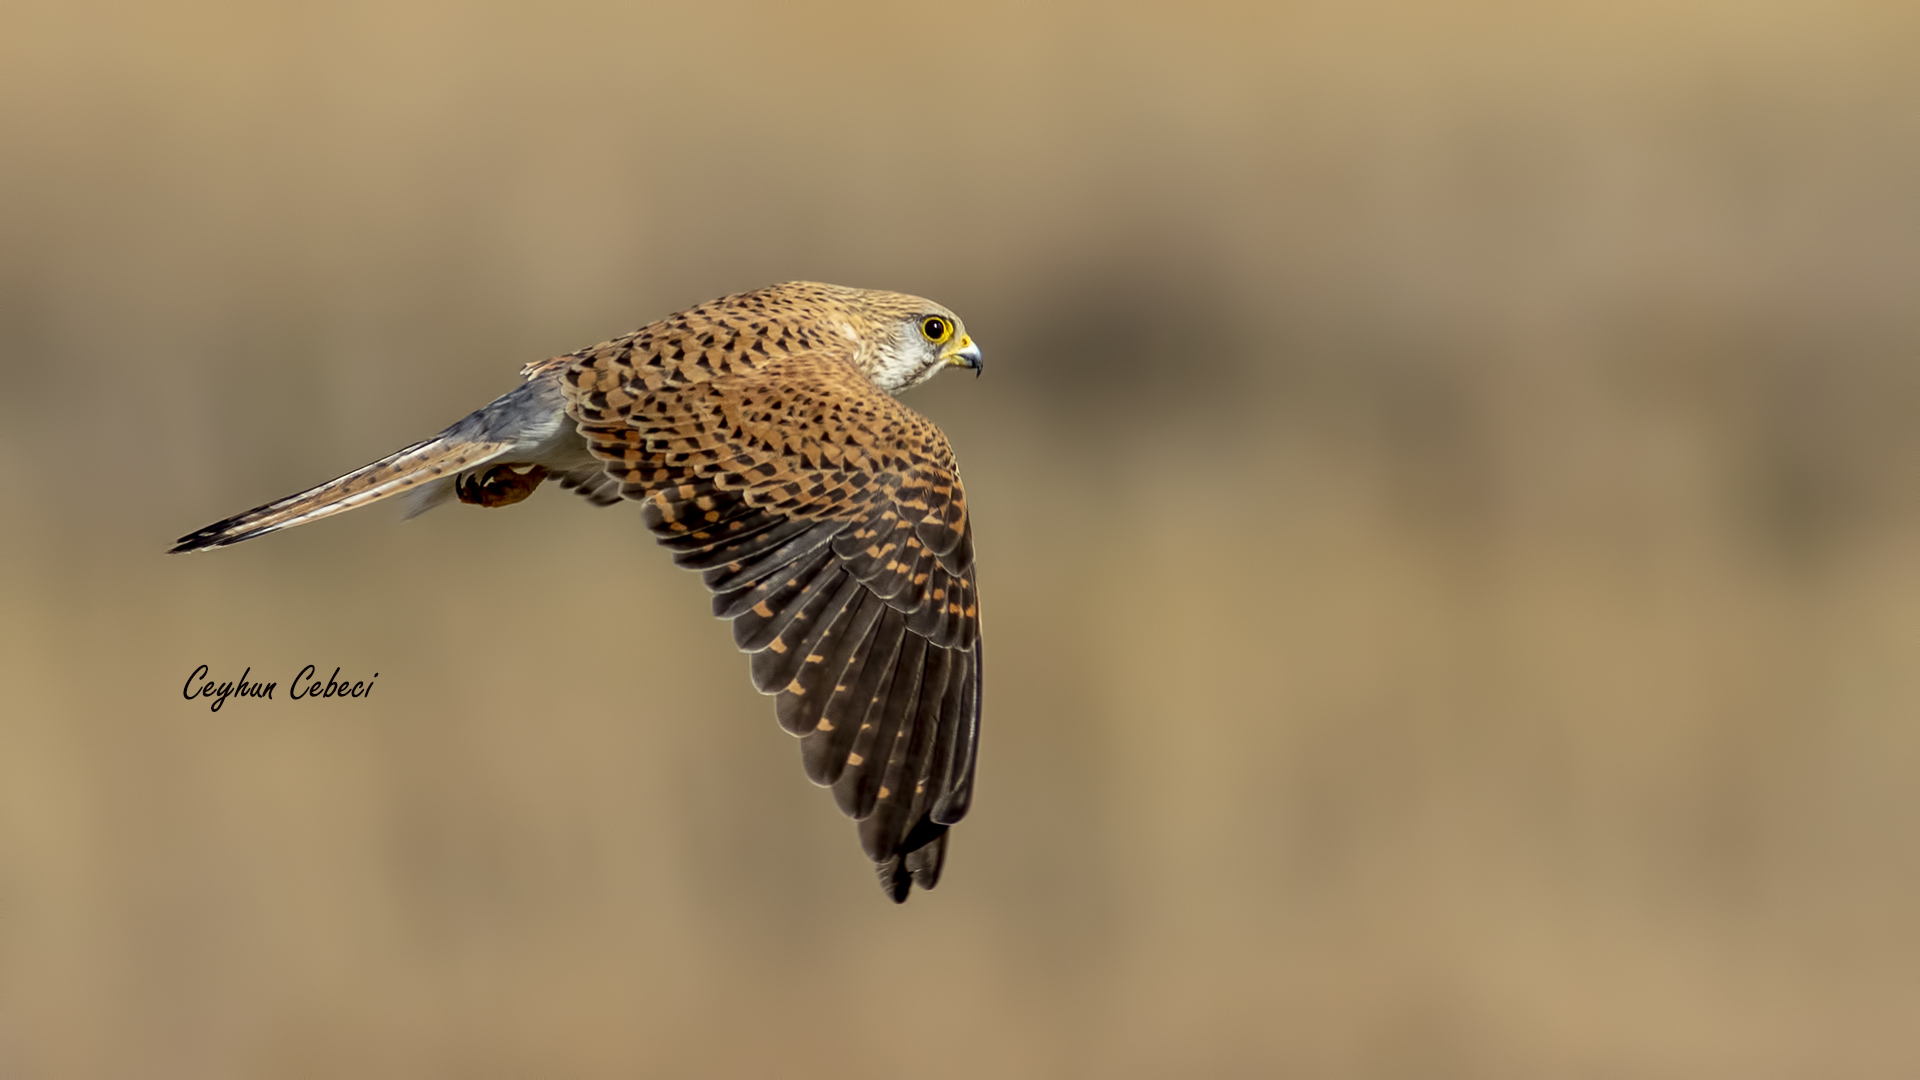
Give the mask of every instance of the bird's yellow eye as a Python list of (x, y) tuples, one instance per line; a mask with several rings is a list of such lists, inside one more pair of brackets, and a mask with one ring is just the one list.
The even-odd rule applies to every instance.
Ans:
[(921, 322), (920, 327), (925, 337), (935, 344), (942, 344), (951, 336), (953, 329), (951, 322), (940, 316), (927, 316)]

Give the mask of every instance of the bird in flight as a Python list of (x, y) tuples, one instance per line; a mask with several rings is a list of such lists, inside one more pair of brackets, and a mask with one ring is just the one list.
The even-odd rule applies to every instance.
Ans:
[(982, 355), (952, 311), (917, 296), (794, 281), (704, 303), (605, 343), (525, 366), (522, 385), (434, 436), (326, 483), (220, 521), (181, 538), (172, 553), (216, 549), (405, 493), (415, 514), (450, 497), (489, 508), (520, 502), (549, 477), (601, 506), (631, 499), (676, 564), (702, 573), (717, 617), (729, 619), (758, 691), (774, 696), (780, 726), (799, 739), (808, 778), (832, 789), (894, 902), (940, 880), (949, 831), (969, 810), (978, 744), (982, 665), (971, 528), (953, 449), (938, 427), (893, 397), (952, 365), (981, 371)]

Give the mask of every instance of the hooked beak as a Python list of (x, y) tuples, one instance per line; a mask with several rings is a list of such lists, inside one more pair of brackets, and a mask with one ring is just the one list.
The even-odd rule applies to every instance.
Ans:
[(984, 364), (981, 350), (972, 341), (970, 335), (960, 337), (943, 357), (949, 365), (970, 368), (976, 373), (976, 377), (982, 372)]

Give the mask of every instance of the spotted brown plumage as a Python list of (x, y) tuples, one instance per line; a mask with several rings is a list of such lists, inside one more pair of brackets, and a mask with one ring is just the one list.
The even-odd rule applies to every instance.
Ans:
[(729, 619), (757, 690), (774, 696), (780, 726), (800, 739), (806, 775), (834, 793), (894, 901), (938, 882), (950, 828), (969, 809), (978, 743), (982, 673), (971, 525), (952, 447), (938, 428), (892, 396), (953, 365), (981, 368), (980, 354), (952, 312), (918, 297), (798, 281), (711, 301), (592, 348), (526, 366), (524, 385), (430, 439), (319, 487), (265, 505), (182, 538), (176, 552), (223, 546), (409, 490), (419, 511), (451, 494), (482, 506), (521, 501), (548, 475), (598, 503), (632, 500), (676, 564), (702, 573), (717, 616)]

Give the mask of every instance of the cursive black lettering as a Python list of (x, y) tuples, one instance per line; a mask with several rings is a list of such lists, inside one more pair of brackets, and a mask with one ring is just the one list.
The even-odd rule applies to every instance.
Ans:
[(183, 698), (190, 701), (199, 698), (211, 698), (210, 711), (217, 712), (231, 699), (244, 697), (272, 699), (278, 682), (256, 682), (249, 679), (252, 669), (248, 666), (237, 680), (213, 682), (208, 665), (198, 665), (183, 685)]
[[(259, 681), (252, 679), (249, 665), (236, 680), (217, 680), (212, 676), (210, 666), (202, 663), (190, 673), (182, 686), (182, 698), (188, 701), (207, 698), (210, 711), (217, 712), (234, 700), (244, 698), (273, 700), (279, 685), (278, 681)], [(318, 677), (316, 665), (308, 664), (301, 669), (288, 684), (288, 700), (323, 698), (364, 698), (369, 696), (379, 672), (363, 682), (342, 678), (340, 666), (324, 679)]]

